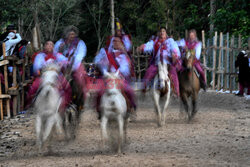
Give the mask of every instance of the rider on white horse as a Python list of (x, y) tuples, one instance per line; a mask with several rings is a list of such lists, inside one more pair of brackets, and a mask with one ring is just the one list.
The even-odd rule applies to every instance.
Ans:
[(159, 37), (152, 39), (146, 43), (141, 45), (137, 50), (138, 52), (149, 53), (153, 53), (153, 55), (149, 68), (148, 68), (144, 77), (144, 85), (145, 87), (143, 91), (145, 92), (148, 84), (155, 76), (157, 74), (158, 68), (158, 64), (160, 61), (164, 63), (169, 65), (169, 73), (171, 80), (171, 81), (174, 85), (175, 89), (174, 91), (179, 97), (179, 83), (177, 73), (179, 66), (181, 66), (179, 59), (180, 59), (180, 52), (178, 47), (175, 41), (171, 38), (167, 36), (167, 32), (165, 27), (160, 27)]
[[(32, 99), (34, 98), (36, 94), (41, 82), (41, 78), (40, 77), (41, 71), (47, 64), (56, 62), (56, 57), (53, 53), (54, 43), (51, 41), (47, 41), (44, 46), (44, 50), (38, 54), (36, 55), (33, 66), (33, 70), (36, 77), (31, 86), (28, 92), (27, 98), (28, 104), (28, 105), (31, 104)], [(69, 85), (65, 78), (64, 79), (63, 75), (60, 75), (58, 83), (58, 87), (63, 91), (59, 91), (63, 94), (61, 94), (64, 98), (63, 97), (63, 102), (61, 108), (64, 109), (69, 103), (71, 99), (71, 90)]]
[[(134, 99), (135, 97), (133, 89), (129, 86), (128, 82), (129, 82), (131, 77), (130, 64), (128, 60), (129, 58), (124, 49), (124, 45), (122, 43), (120, 38), (116, 37), (115, 37), (112, 42), (113, 44), (111, 52), (110, 52), (106, 49), (102, 48), (99, 53), (95, 58), (94, 61), (97, 66), (104, 75), (105, 71), (111, 72), (115, 72), (119, 70), (121, 76), (125, 78), (123, 82), (123, 84), (124, 92), (133, 108), (136, 109), (136, 105)], [(104, 90), (100, 90), (98, 94), (97, 101), (97, 111), (100, 115), (99, 104), (100, 106), (100, 99), (102, 95), (104, 92)]]

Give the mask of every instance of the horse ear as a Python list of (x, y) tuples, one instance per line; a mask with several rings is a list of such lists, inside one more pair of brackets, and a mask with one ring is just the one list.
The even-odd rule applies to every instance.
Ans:
[(186, 57), (188, 60), (191, 54), (189, 50), (186, 55)]
[(103, 72), (104, 77), (106, 78), (110, 77), (109, 71), (108, 73), (106, 70)]
[(120, 71), (118, 69), (115, 74), (116, 77), (120, 77), (119, 76)]

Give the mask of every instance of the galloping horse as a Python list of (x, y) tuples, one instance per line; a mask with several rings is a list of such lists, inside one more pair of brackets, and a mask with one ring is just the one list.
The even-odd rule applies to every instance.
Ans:
[[(180, 90), (180, 95), (182, 103), (181, 106), (181, 108), (183, 103), (186, 112), (188, 116), (188, 119), (190, 122), (197, 112), (197, 101), (198, 95), (200, 88), (200, 83), (198, 75), (199, 75), (194, 66), (193, 67), (193, 63), (195, 60), (195, 53), (189, 50), (185, 55), (183, 59), (183, 64), (185, 69), (180, 72), (178, 76), (179, 76)], [(192, 110), (190, 113), (189, 110), (188, 100), (190, 96), (192, 99)]]
[(34, 108), (37, 113), (36, 120), (36, 126), (37, 142), (39, 146), (39, 150), (42, 148), (43, 144), (47, 139), (49, 137), (54, 126), (54, 124), (61, 133), (62, 131), (62, 118), (59, 112), (59, 108), (62, 102), (62, 99), (57, 86), (58, 86), (58, 80), (60, 69), (60, 67), (56, 64), (53, 63), (46, 65), (42, 71), (41, 79), (41, 83), (34, 104)]
[[(158, 65), (158, 74), (155, 78), (154, 80), (153, 95), (155, 105), (156, 113), (158, 116), (158, 126), (166, 125), (165, 124), (166, 116), (166, 112), (170, 99), (170, 80), (168, 76), (168, 69), (167, 64), (161, 63), (161, 61)], [(161, 105), (160, 103), (163, 99), (163, 109), (161, 109)], [(162, 113), (163, 115), (163, 121), (162, 118)]]
[(72, 90), (72, 104), (70, 105), (69, 106), (66, 113), (68, 117), (65, 117), (67, 120), (63, 122), (66, 123), (68, 122), (72, 127), (71, 130), (72, 130), (72, 134), (70, 135), (74, 134), (74, 130), (75, 131), (77, 126), (79, 125), (80, 121), (81, 114), (83, 110), (85, 100), (84, 97), (82, 90), (82, 87), (78, 84), (77, 83), (73, 77), (74, 73), (72, 70), (73, 62), (75, 61), (71, 61), (71, 63), (67, 65), (65, 69), (63, 70), (64, 76), (69, 83)]
[(117, 81), (121, 81), (121, 79), (119, 75), (119, 71), (115, 72), (117, 73), (110, 73), (106, 72), (104, 75), (105, 80), (109, 85), (105, 89), (105, 91), (101, 98), (101, 102), (100, 106), (102, 114), (101, 119), (101, 127), (103, 144), (103, 146), (108, 139), (107, 126), (107, 125), (110, 120), (112, 121), (116, 121), (118, 124), (119, 135), (118, 138), (118, 145), (117, 152), (121, 154), (121, 149), (124, 138), (126, 141), (126, 131), (127, 127), (128, 119), (127, 109), (129, 108), (127, 105), (126, 100), (122, 93), (122, 86), (118, 84), (117, 85)]

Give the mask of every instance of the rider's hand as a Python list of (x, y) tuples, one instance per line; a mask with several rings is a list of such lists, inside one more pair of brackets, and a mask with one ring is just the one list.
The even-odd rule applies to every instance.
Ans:
[(177, 59), (177, 55), (173, 54), (172, 57), (172, 61), (174, 65)]
[(140, 45), (142, 46), (137, 47), (136, 51), (137, 49), (137, 53), (140, 53), (138, 54), (142, 53), (144, 46), (145, 45)]
[(59, 47), (59, 52), (62, 53), (63, 53), (64, 48), (65, 44), (66, 43), (61, 43)]

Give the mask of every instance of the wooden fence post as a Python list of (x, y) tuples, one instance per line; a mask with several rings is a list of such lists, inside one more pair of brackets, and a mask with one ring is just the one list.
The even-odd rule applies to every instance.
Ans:
[(138, 77), (140, 81), (141, 79), (141, 75), (140, 62), (140, 57), (137, 52), (136, 56), (137, 54), (137, 61), (138, 65), (137, 63), (138, 69)]
[(217, 42), (217, 32), (216, 30), (214, 38), (213, 51), (213, 75), (212, 79), (213, 83), (212, 89), (214, 90), (215, 88), (215, 84), (216, 80), (215, 82), (216, 70), (216, 56)]
[(221, 74), (222, 76), (221, 67), (221, 63), (222, 49), (223, 45), (222, 47), (223, 35), (221, 31), (220, 34), (220, 39), (219, 43), (220, 41), (219, 46), (219, 53), (218, 68), (218, 75), (217, 82), (217, 86), (218, 92), (221, 88)]
[[(205, 40), (205, 33), (203, 29), (202, 32), (202, 47), (203, 51), (202, 49), (203, 59), (203, 65), (206, 67), (207, 66), (206, 59), (206, 55)], [(206, 80), (207, 82), (207, 69), (205, 68), (204, 71)]]
[(234, 41), (234, 34), (231, 38), (230, 49), (231, 50), (230, 55), (230, 70), (229, 79), (229, 83), (230, 93), (232, 93), (232, 92), (233, 86), (232, 88), (233, 84), (233, 80), (232, 82), (233, 77), (232, 72), (233, 74), (233, 55), (234, 57), (233, 53)]
[[(4, 67), (4, 78), (5, 84), (4, 82), (5, 86), (5, 94), (7, 94), (9, 88), (8, 87), (8, 69), (6, 64)], [(7, 105), (6, 103), (7, 111), (7, 117), (10, 118), (11, 117), (10, 108), (10, 101), (11, 100), (7, 99)], [(2, 47), (3, 45), (3, 57), (5, 60), (6, 54), (5, 47), (5, 43), (3, 43)]]
[(223, 88), (224, 86), (224, 91), (227, 90), (228, 86), (228, 75), (226, 74), (228, 71), (228, 60), (229, 46), (229, 33), (226, 34), (226, 38), (225, 47), (226, 47), (224, 57), (224, 84)]
[[(238, 54), (241, 50), (239, 49), (241, 49), (242, 45), (241, 35), (239, 33), (238, 40)], [(239, 89), (239, 85), (237, 83), (236, 88)], [(236, 72), (236, 69), (235, 70)]]

